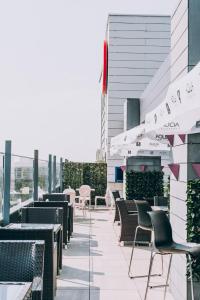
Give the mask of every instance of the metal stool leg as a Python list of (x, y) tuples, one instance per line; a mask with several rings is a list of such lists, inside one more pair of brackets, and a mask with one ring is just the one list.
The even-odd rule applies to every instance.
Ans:
[(162, 271), (161, 276), (163, 276), (164, 270), (163, 256), (162, 254), (161, 257)]
[[(137, 241), (137, 237), (138, 229), (141, 227), (137, 226), (136, 228), (135, 235), (132, 248), (131, 256), (129, 266), (128, 274), (129, 278), (133, 279), (138, 278), (144, 278), (149, 276), (147, 275), (137, 275), (135, 276), (131, 275), (131, 268), (133, 256), (135, 248), (135, 245)], [(162, 273), (160, 274), (153, 274), (151, 275), (152, 277), (157, 276), (162, 276), (163, 272), (163, 259), (162, 261)], [(152, 243), (152, 231), (151, 233), (151, 245)], [(151, 288), (158, 287), (156, 286), (151, 286)]]
[(132, 249), (131, 256), (129, 265), (128, 276), (131, 278), (133, 278), (133, 276), (131, 276), (131, 268), (133, 256), (135, 246), (135, 242), (137, 237), (138, 228), (139, 228), (137, 225), (135, 232), (135, 233)]
[(155, 256), (155, 252), (154, 254), (152, 250), (151, 252), (151, 255), (149, 267), (148, 278), (146, 288), (144, 299), (145, 300), (147, 299), (148, 290), (150, 286), (150, 284), (149, 286), (151, 274), (153, 262)]
[(172, 260), (172, 253), (170, 256), (169, 266), (168, 267), (168, 271), (167, 275), (165, 288), (164, 293), (164, 300), (166, 299), (166, 296), (168, 284), (170, 272)]
[(190, 254), (187, 255), (189, 262), (190, 275), (191, 279), (190, 278), (191, 282), (191, 296), (192, 300), (194, 300), (194, 291), (193, 282), (193, 278), (192, 263), (192, 259)]

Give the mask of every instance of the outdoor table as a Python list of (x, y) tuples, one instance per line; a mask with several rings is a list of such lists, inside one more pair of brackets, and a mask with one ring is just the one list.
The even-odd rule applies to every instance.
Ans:
[(32, 283), (30, 282), (0, 282), (0, 299), (5, 300), (26, 300), (31, 299), (31, 289)]
[(62, 240), (63, 242), (62, 233), (62, 228), (61, 224), (47, 224), (29, 223), (12, 223), (8, 225), (7, 228), (28, 228), (35, 229), (44, 228), (49, 228), (49, 225), (53, 226), (54, 238), (54, 240), (57, 244), (57, 275), (59, 275), (62, 268)]
[(152, 210), (155, 211), (162, 210), (166, 212), (170, 211), (169, 210), (168, 206), (151, 206)]

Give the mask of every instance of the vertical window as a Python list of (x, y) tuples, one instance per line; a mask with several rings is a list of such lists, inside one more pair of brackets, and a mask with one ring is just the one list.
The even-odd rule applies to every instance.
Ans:
[(123, 182), (123, 172), (121, 168), (122, 167), (115, 167), (115, 182)]

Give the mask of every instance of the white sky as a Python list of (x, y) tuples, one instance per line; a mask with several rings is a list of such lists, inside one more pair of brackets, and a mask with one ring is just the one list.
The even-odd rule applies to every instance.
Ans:
[(49, 153), (76, 161), (94, 161), (96, 152), (100, 142), (100, 86), (98, 82), (102, 63), (102, 46), (104, 38), (108, 13), (149, 14), (171, 14), (176, 4), (177, 0), (89, 0), (0, 0), (0, 105), (1, 109), (0, 118), (0, 150), (4, 151), (4, 139), (11, 139), (13, 152), (22, 155), (33, 155), (33, 149), (39, 149), (40, 157), (46, 159)]

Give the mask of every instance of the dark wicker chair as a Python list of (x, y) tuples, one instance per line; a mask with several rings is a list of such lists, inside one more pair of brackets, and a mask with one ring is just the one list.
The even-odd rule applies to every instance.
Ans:
[(44, 254), (45, 246), (44, 241), (31, 241), (21, 240), (23, 241), (15, 240), (4, 240), (0, 242), (0, 277), (0, 281), (13, 282), (33, 282), (32, 287), (32, 300), (42, 300), (43, 286), (43, 280), (44, 258)]
[(115, 203), (115, 212), (114, 221), (112, 222), (116, 223), (114, 222), (119, 222), (120, 220), (119, 212), (118, 208), (116, 204), (116, 200), (119, 199), (120, 199), (120, 195), (119, 191), (115, 190), (117, 191), (112, 191), (113, 198)]
[(69, 211), (68, 202), (66, 201), (50, 201), (46, 202), (40, 201), (35, 201), (34, 203), (34, 207), (59, 207), (63, 208), (63, 241), (66, 245), (68, 241), (68, 231), (70, 231), (69, 226), (68, 228), (69, 218)]
[(68, 211), (69, 215), (68, 222), (68, 241), (70, 241), (70, 237), (72, 236), (73, 230), (73, 206), (70, 205), (70, 195), (65, 194), (61, 193), (53, 193), (51, 194), (44, 194), (43, 197), (43, 201), (68, 201), (69, 205), (68, 204), (69, 208)]
[(45, 241), (45, 246), (44, 265), (43, 288), (43, 295), (42, 300), (53, 300), (56, 293), (56, 286), (57, 264), (57, 245), (54, 241), (53, 229), (51, 225), (49, 225), (50, 229), (43, 229), (17, 228), (0, 228), (0, 240), (40, 240)]
[[(144, 199), (141, 199), (148, 202), (150, 206), (153, 206), (154, 204), (154, 197), (144, 197)], [(140, 198), (139, 200), (141, 200)]]
[[(135, 210), (135, 205), (134, 201), (130, 200), (126, 200), (120, 199), (116, 201), (116, 204), (118, 208), (120, 217), (121, 229), (119, 240), (119, 242), (133, 242), (135, 234), (136, 227), (138, 226), (138, 214)], [(138, 239), (141, 241), (148, 241), (151, 239), (150, 238), (149, 234), (145, 233), (138, 232)], [(129, 206), (129, 211), (128, 209)]]
[[(46, 224), (61, 224), (63, 229), (63, 208), (51, 207), (30, 207), (28, 208), (22, 208), (22, 223), (27, 223)], [(60, 273), (60, 269), (62, 269), (62, 257), (63, 237), (63, 231), (62, 229), (59, 233), (59, 237), (55, 238), (55, 242), (57, 239), (58, 247), (58, 255), (57, 260), (58, 258), (57, 268), (57, 272), (58, 276)]]
[(22, 208), (22, 223), (29, 223), (48, 224), (61, 224), (63, 227), (63, 210), (62, 208), (52, 207), (53, 208), (47, 207), (30, 207), (26, 208)]
[(73, 221), (74, 211), (73, 211), (74, 209), (72, 204), (70, 203), (68, 203), (69, 212), (68, 223), (68, 229), (69, 227), (68, 235), (68, 239), (70, 242), (70, 237), (72, 236), (73, 232)]

